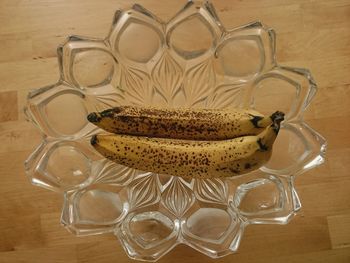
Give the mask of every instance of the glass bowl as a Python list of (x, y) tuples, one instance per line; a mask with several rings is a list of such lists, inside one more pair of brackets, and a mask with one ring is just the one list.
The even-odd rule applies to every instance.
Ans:
[[(323, 163), (326, 144), (325, 139), (303, 121), (303, 113), (314, 97), (317, 87), (309, 71), (305, 69), (285, 67), (277, 64), (275, 54), (275, 31), (259, 22), (255, 22), (228, 30), (221, 23), (211, 3), (207, 1), (200, 3), (189, 1), (174, 17), (166, 23), (138, 4), (128, 10), (118, 10), (115, 14), (110, 32), (105, 39), (76, 36), (70, 36), (58, 49), (60, 77), (57, 83), (29, 92), (25, 112), (27, 117), (42, 133), (42, 142), (25, 161), (25, 170), (32, 183), (63, 194), (64, 202), (60, 222), (71, 232), (80, 236), (114, 232), (130, 258), (142, 260), (155, 261), (179, 244), (183, 243), (213, 258), (217, 258), (237, 251), (245, 227), (251, 224), (287, 224), (301, 206), (294, 184), (295, 177)], [(267, 115), (279, 109), (287, 114), (274, 147), (271, 159), (265, 166), (253, 172), (241, 176), (223, 179), (183, 179), (179, 177), (131, 169), (106, 160), (93, 149), (89, 142), (91, 136), (102, 131), (86, 121), (87, 113), (99, 111), (118, 105), (154, 105), (166, 107), (218, 108), (241, 107), (251, 107)]]

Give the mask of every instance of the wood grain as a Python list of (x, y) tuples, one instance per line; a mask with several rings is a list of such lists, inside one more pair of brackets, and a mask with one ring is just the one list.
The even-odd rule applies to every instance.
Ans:
[[(307, 122), (328, 139), (327, 163), (308, 172), (295, 180), (303, 206), (302, 210), (290, 224), (282, 226), (271, 225), (251, 226), (247, 228), (239, 252), (215, 261), (183, 245), (179, 246), (162, 258), (159, 262), (242, 262), (246, 263), (273, 262), (291, 262), (350, 263), (350, 164), (350, 8), (350, 2), (346, 0), (242, 0), (238, 1), (214, 0), (219, 16), (228, 28), (259, 19), (277, 31), (277, 57), (281, 64), (310, 68), (319, 86), (319, 91), (305, 117)], [(0, 5), (0, 163), (0, 262), (63, 262), (68, 263), (111, 262), (131, 262), (113, 235), (85, 237), (76, 237), (66, 231), (59, 223), (62, 199), (60, 195), (32, 186), (25, 176), (23, 162), (42, 139), (37, 129), (25, 121), (23, 110), (27, 94), (30, 90), (58, 81), (58, 67), (55, 48), (70, 34), (102, 37), (107, 34), (114, 10), (130, 6), (131, 0), (110, 1), (80, 0), (75, 1), (61, 0), (1, 0)], [(165, 20), (169, 19), (186, 1), (170, 1), (143, 0), (138, 2)]]
[(348, 214), (331, 216), (327, 217), (330, 235), (332, 246), (333, 248), (337, 248), (350, 247), (350, 213)]
[(14, 121), (18, 119), (18, 105), (17, 92), (15, 91), (9, 91), (5, 92), (0, 92), (0, 105), (2, 105), (2, 109), (0, 113), (0, 122)]

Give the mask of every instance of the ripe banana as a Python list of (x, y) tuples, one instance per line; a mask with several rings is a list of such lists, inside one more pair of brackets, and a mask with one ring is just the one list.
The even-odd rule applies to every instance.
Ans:
[(121, 106), (103, 111), (99, 113), (94, 112), (88, 115), (88, 120), (104, 130), (112, 133), (163, 138), (200, 140), (220, 140), (233, 138), (248, 135), (256, 135), (263, 131), (265, 127), (272, 124), (272, 119), (252, 110), (234, 109), (234, 110), (192, 109), (179, 108), (175, 109), (165, 109), (150, 107)]
[(123, 165), (141, 170), (184, 177), (197, 178), (228, 177), (249, 172), (258, 168), (268, 161), (272, 151), (272, 147), (278, 133), (280, 127), (280, 123), (283, 119), (283, 113), (277, 112), (271, 116), (273, 123), (265, 128), (262, 132), (257, 135), (244, 136), (227, 140), (213, 141), (195, 141), (179, 139), (159, 138), (155, 138), (117, 134), (112, 135), (106, 134), (99, 134), (92, 137), (91, 142), (95, 149), (108, 159)]

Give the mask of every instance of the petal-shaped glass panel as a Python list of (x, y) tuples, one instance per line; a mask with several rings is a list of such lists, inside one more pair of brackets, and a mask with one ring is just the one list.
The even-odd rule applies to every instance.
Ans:
[(184, 88), (185, 96), (184, 100), (187, 107), (196, 108), (203, 108), (209, 97), (213, 92), (213, 88), (215, 85), (215, 74), (213, 66), (212, 60), (209, 59), (202, 62), (187, 70), (184, 81)]
[(120, 229), (115, 231), (125, 250), (131, 258), (141, 260), (154, 261), (158, 259), (166, 253), (173, 247), (175, 246), (179, 230), (179, 221), (173, 221), (165, 214), (155, 211), (148, 211), (146, 212), (136, 211), (129, 214), (123, 222)]
[(197, 199), (203, 202), (211, 203), (226, 204), (227, 202), (228, 197), (227, 193), (228, 187), (225, 180), (214, 178), (212, 179), (198, 179), (194, 180), (194, 192), (196, 196)]
[(44, 134), (54, 137), (64, 137), (75, 138), (84, 134), (93, 128), (87, 124), (86, 116), (88, 111), (85, 105), (85, 95), (80, 91), (60, 82), (59, 82), (51, 86), (44, 87), (29, 94), (28, 97), (28, 102), (26, 110), (27, 115), (29, 115), (30, 119), (34, 121)]
[(150, 81), (150, 77), (145, 68), (140, 68), (142, 67), (137, 68), (122, 66), (119, 72), (118, 85), (119, 89), (123, 92), (123, 96), (126, 100), (122, 104), (141, 105), (150, 104), (152, 93), (152, 87)]
[(287, 114), (286, 118), (290, 117), (290, 110), (293, 110), (294, 104), (297, 99), (298, 88), (298, 84), (279, 75), (270, 74), (266, 76), (257, 80), (255, 88), (254, 97), (254, 107), (259, 111), (265, 114), (272, 114), (277, 109)]
[(214, 258), (226, 255), (236, 250), (239, 244), (244, 227), (244, 224), (234, 211), (230, 210), (225, 210), (215, 207), (198, 207), (198, 209), (193, 211), (182, 223), (182, 234), (186, 240), (187, 244), (197, 250), (209, 256)]
[(67, 141), (47, 141), (40, 146), (26, 161), (25, 165), (26, 171), (32, 182), (37, 185), (56, 191), (63, 191), (83, 187), (91, 183), (94, 177), (91, 172), (92, 163), (100, 158), (93, 150), (91, 146), (87, 146), (84, 140), (72, 141), (65, 140)]
[(132, 9), (127, 12), (117, 11), (113, 24), (113, 25), (108, 38), (113, 52), (118, 59), (123, 60), (134, 65), (152, 63), (153, 58), (161, 52), (164, 41), (164, 36), (162, 26), (150, 12), (136, 4)]
[(247, 219), (252, 224), (272, 223), (285, 224), (289, 222), (290, 220), (301, 207), (299, 199), (295, 191), (293, 191), (293, 178), (278, 177), (270, 175), (261, 175), (262, 178), (254, 180), (238, 186), (233, 202), (231, 205), (236, 208), (240, 215)]
[(275, 49), (275, 35), (273, 30), (265, 26), (259, 22), (254, 22), (232, 30), (225, 32), (224, 36), (218, 44), (215, 53), (215, 68), (220, 80), (225, 83), (248, 82), (262, 72), (270, 70), (275, 64), (275, 59), (274, 55)]
[(246, 36), (242, 37), (233, 37), (229, 38), (222, 43), (221, 44), (216, 51), (217, 56), (224, 75), (227, 75), (237, 77), (247, 77), (252, 76), (258, 73), (262, 68), (264, 61), (264, 54), (262, 51), (262, 44), (260, 39), (256, 36)]
[(72, 36), (67, 39), (67, 41), (58, 48), (58, 53), (62, 78), (73, 85), (80, 88), (87, 88), (96, 87), (108, 84), (111, 80), (115, 71), (116, 63), (111, 53), (103, 40), (89, 38), (77, 36)]
[(183, 78), (183, 69), (179, 63), (167, 52), (165, 52), (160, 59), (153, 69), (152, 74), (153, 83), (155, 88), (157, 92), (161, 94), (161, 96), (165, 98), (166, 102), (171, 105), (172, 103), (172, 99), (181, 87)]
[(65, 200), (61, 218), (62, 224), (70, 231), (78, 235), (90, 235), (100, 233), (112, 232), (118, 226), (129, 210), (129, 206), (126, 199), (127, 195), (125, 189), (118, 186), (114, 186), (102, 184), (93, 184), (78, 191), (69, 191), (65, 193)]
[(190, 208), (194, 201), (194, 195), (190, 186), (181, 178), (173, 177), (171, 181), (167, 185), (167, 187), (163, 190), (162, 197), (162, 202), (165, 207), (171, 212), (178, 217), (180, 217)]
[(324, 138), (307, 125), (306, 124), (290, 123), (285, 123), (279, 134), (274, 146), (272, 155), (269, 161), (262, 169), (267, 172), (270, 173), (282, 175), (296, 175), (323, 163), (325, 158), (326, 143)]
[(287, 121), (300, 118), (302, 112), (307, 106), (312, 98), (315, 94), (317, 87), (311, 75), (308, 70), (295, 68), (281, 67), (275, 67), (274, 69), (256, 78), (253, 84), (253, 88), (251, 96), (251, 106), (264, 113), (269, 114), (277, 110), (285, 111)]
[(259, 179), (248, 183), (244, 185), (240, 185), (238, 189), (236, 198), (240, 198), (240, 202), (238, 208), (242, 214), (261, 214), (268, 213), (272, 211), (277, 211), (281, 210), (284, 200), (282, 195), (284, 190), (279, 182), (266, 179)]
[(185, 20), (178, 22), (174, 27), (170, 29), (169, 37), (169, 41), (170, 45), (178, 54), (180, 56), (186, 59), (191, 59), (196, 57), (202, 55), (210, 50), (214, 46), (215, 36), (210, 27), (210, 25), (203, 17), (198, 14), (195, 14)]
[(214, 88), (211, 92), (207, 99), (206, 104), (208, 108), (216, 109), (233, 108), (239, 108), (242, 106), (247, 89), (244, 85), (240, 84), (228, 84), (224, 85), (220, 85)]
[(190, 0), (185, 7), (173, 18), (167, 23), (167, 42), (169, 46), (177, 55), (186, 60), (199, 59), (199, 60), (204, 59), (213, 53), (217, 42), (221, 34), (220, 28), (216, 17), (212, 17), (211, 8), (209, 5), (197, 3)]
[(134, 209), (141, 207), (148, 206), (159, 202), (160, 198), (160, 185), (157, 174), (151, 173), (145, 173), (135, 177), (133, 181), (129, 184), (128, 189), (128, 199), (130, 203), (131, 208)]
[(148, 25), (135, 22), (130, 22), (130, 24), (125, 28), (123, 33), (118, 40), (118, 50), (120, 54), (130, 60), (142, 63), (148, 62), (158, 51), (161, 45), (159, 34), (157, 32), (154, 28), (148, 26)]
[(89, 113), (94, 112), (98, 112), (121, 105), (126, 105), (130, 103), (126, 98), (125, 91), (120, 89), (121, 88), (116, 88), (112, 85), (106, 85), (95, 89), (91, 89), (85, 92), (85, 105)]
[(115, 163), (106, 159), (102, 159), (94, 163), (93, 172), (97, 174), (96, 178), (93, 180), (96, 182), (105, 184), (125, 186), (129, 184), (134, 178), (137, 174), (141, 173), (140, 171)]

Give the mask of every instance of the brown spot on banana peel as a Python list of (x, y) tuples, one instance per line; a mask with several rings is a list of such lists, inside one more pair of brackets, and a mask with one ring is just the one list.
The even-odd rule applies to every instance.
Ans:
[(260, 126), (259, 127), (259, 122), (264, 118), (261, 116), (257, 116), (250, 114), (249, 115), (253, 118), (249, 121), (251, 121), (255, 128), (264, 128)]
[(262, 141), (260, 137), (257, 142), (259, 146), (260, 151), (267, 151), (268, 149), (268, 147), (262, 143)]

